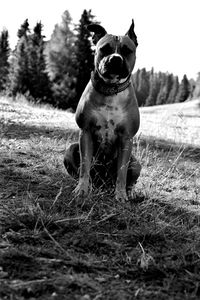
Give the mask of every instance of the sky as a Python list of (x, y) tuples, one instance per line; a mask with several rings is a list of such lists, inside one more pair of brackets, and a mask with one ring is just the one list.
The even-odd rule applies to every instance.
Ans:
[(24, 20), (28, 18), (31, 29), (35, 26), (36, 22), (41, 21), (44, 26), (43, 33), (48, 40), (53, 32), (55, 24), (60, 23), (62, 14), (66, 9), (70, 13), (74, 23), (78, 23), (84, 9), (91, 9), (97, 20), (104, 26), (108, 33), (119, 35), (125, 34), (129, 28), (133, 18), (135, 25), (135, 31), (139, 41), (135, 70), (145, 67), (148, 71), (153, 67), (155, 71), (169, 72), (179, 76), (180, 80), (185, 73), (189, 78), (196, 79), (197, 74), (200, 70), (200, 0), (97, 0), (87, 0), (83, 1), (73, 0), (0, 0), (1, 5), (0, 14), (0, 32), (5, 27), (9, 32), (9, 41), (12, 49), (16, 45), (17, 39), (17, 32)]

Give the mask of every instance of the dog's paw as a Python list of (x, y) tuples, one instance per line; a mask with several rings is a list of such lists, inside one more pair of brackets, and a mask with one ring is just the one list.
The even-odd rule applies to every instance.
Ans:
[(133, 187), (127, 190), (128, 199), (131, 200), (135, 200), (137, 197), (134, 185)]
[(124, 190), (115, 190), (115, 198), (117, 201), (121, 201), (124, 202), (128, 201), (128, 197), (126, 191)]
[(89, 183), (84, 181), (85, 180), (80, 180), (78, 184), (74, 190), (73, 191), (74, 195), (79, 197), (83, 197), (88, 195), (89, 193)]

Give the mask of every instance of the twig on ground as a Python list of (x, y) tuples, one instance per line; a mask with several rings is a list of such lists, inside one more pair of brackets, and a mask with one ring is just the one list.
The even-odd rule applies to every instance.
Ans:
[(117, 215), (119, 213), (112, 213), (108, 215), (102, 219), (96, 222), (96, 224), (98, 224), (108, 220), (113, 217)]
[(62, 193), (63, 187), (61, 186), (59, 190), (57, 195), (56, 195), (55, 199), (52, 204), (50, 208), (51, 209), (52, 209), (58, 200), (58, 199)]

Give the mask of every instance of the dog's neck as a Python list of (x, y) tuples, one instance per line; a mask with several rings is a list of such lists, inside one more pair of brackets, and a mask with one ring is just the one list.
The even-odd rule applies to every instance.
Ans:
[(98, 92), (104, 95), (109, 96), (117, 94), (120, 92), (121, 92), (127, 88), (130, 84), (131, 82), (130, 77), (131, 79), (131, 75), (128, 76), (123, 82), (113, 83), (108, 83), (103, 80), (99, 75), (97, 71), (93, 71), (91, 74), (91, 79), (94, 89)]

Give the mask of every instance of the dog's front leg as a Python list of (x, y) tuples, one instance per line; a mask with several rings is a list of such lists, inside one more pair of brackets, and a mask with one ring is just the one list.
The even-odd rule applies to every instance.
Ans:
[(116, 200), (120, 200), (124, 201), (128, 200), (126, 190), (127, 172), (130, 158), (132, 149), (132, 139), (131, 139), (128, 137), (121, 137), (120, 141), (118, 157), (118, 167), (116, 185), (115, 192), (115, 196)]
[(74, 191), (77, 196), (85, 196), (89, 193), (90, 185), (90, 171), (92, 158), (93, 152), (93, 145), (91, 135), (87, 130), (83, 130), (80, 134), (79, 142), (80, 152), (80, 168), (79, 181), (77, 186)]

